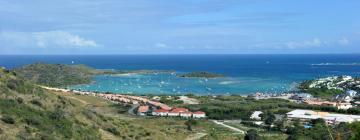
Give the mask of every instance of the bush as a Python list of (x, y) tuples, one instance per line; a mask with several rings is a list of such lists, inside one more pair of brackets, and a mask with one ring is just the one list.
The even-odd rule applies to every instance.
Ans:
[(107, 127), (105, 130), (115, 135), (120, 135), (120, 132), (114, 127)]
[(42, 104), (39, 100), (35, 99), (30, 102), (33, 104), (41, 107), (42, 105)]
[(2, 117), (1, 120), (6, 123), (9, 124), (14, 124), (15, 123), (15, 119), (10, 116), (6, 115)]
[(28, 125), (40, 125), (41, 123), (41, 121), (35, 118), (26, 118), (25, 121)]
[(260, 140), (261, 139), (259, 135), (258, 135), (256, 130), (252, 129), (251, 129), (247, 131), (247, 133), (244, 138), (246, 140)]

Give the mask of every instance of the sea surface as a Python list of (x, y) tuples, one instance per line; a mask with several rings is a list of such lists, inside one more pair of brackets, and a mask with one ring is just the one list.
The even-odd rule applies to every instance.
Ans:
[[(290, 90), (296, 90), (296, 85), (301, 81), (315, 78), (338, 75), (343, 75), (360, 76), (360, 54), (329, 54), (327, 55), (314, 54), (310, 55), (57, 55), (53, 56), (47, 55), (4, 55), (0, 56), (0, 65), (10, 69), (37, 62), (69, 64), (84, 64), (99, 69), (134, 70), (171, 70), (175, 72), (169, 73), (134, 74), (122, 75), (103, 75), (94, 77), (94, 82), (90, 84), (69, 86), (69, 88), (91, 91), (96, 91), (135, 94), (187, 94), (189, 93), (201, 95), (238, 94), (244, 95), (257, 92), (272, 93), (278, 93)], [(195, 71), (204, 71), (222, 74), (226, 76), (222, 78), (182, 78), (175, 76), (178, 74)]]

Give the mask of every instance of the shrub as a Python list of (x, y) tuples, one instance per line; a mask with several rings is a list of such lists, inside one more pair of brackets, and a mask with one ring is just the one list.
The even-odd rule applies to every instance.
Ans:
[(39, 100), (35, 99), (30, 102), (33, 104), (41, 107), (42, 105), (42, 104)]
[(40, 125), (41, 123), (41, 121), (35, 118), (26, 118), (25, 121), (28, 125)]
[(6, 115), (2, 117), (1, 120), (6, 123), (9, 124), (14, 124), (15, 123), (15, 119), (10, 116)]
[(19, 104), (22, 104), (24, 100), (22, 99), (24, 98), (19, 97), (16, 99)]
[(120, 135), (120, 132), (114, 127), (107, 127), (105, 130), (115, 135)]

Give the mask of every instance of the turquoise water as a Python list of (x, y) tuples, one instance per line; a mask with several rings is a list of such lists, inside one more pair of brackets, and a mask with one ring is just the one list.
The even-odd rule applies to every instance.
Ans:
[[(256, 91), (277, 93), (283, 91), (289, 90), (293, 87), (291, 85), (296, 83), (291, 83), (291, 81), (284, 81), (279, 79), (273, 78), (239, 77), (210, 78), (185, 78), (177, 77), (176, 74), (166, 73), (159, 74), (136, 74), (116, 76), (105, 75), (94, 77), (94, 83), (86, 85), (79, 85), (69, 87), (72, 89), (78, 89), (88, 91), (101, 91), (103, 92), (108, 91), (117, 93), (138, 94), (187, 94), (189, 93), (206, 95), (207, 94), (211, 95), (216, 94), (246, 94), (251, 93)], [(261, 86), (258, 84), (262, 84)]]
[[(246, 94), (258, 92), (278, 93), (284, 91), (294, 89), (295, 85), (304, 80), (336, 75), (343, 75), (360, 76), (360, 54), (313, 54), (311, 55), (79, 55), (57, 55), (53, 56), (45, 55), (16, 55), (0, 56), (0, 65), (9, 68), (13, 68), (32, 63), (39, 62), (69, 64), (84, 64), (99, 69), (136, 70), (174, 70), (175, 74), (168, 73), (150, 74), (141, 74), (117, 76), (100, 76), (94, 77), (94, 83), (87, 85), (70, 86), (74, 89), (108, 92), (142, 94), (185, 94), (189, 93), (198, 94)], [(176, 73), (193, 72), (195, 71), (206, 71), (226, 75), (225, 78), (206, 79), (202, 78), (180, 78), (176, 77)]]

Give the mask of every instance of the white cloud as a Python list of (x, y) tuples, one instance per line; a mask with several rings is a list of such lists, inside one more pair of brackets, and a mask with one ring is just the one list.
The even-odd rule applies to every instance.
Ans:
[(348, 39), (345, 37), (341, 38), (343, 39), (338, 40), (338, 43), (341, 45), (348, 45), (350, 43), (349, 39)]
[(52, 47), (61, 47), (65, 48), (82, 47), (95, 47), (99, 45), (95, 42), (95, 41), (87, 39), (85, 39), (77, 35), (72, 34), (68, 32), (62, 31), (57, 31), (35, 32), (18, 32), (8, 31), (4, 31), (0, 33), (0, 43), (6, 43), (13, 45), (26, 47), (24, 46), (34, 46), (43, 48)]
[(167, 44), (161, 43), (156, 43), (155, 46), (157, 48), (168, 48)]
[(323, 41), (318, 38), (314, 38), (314, 39), (306, 41), (300, 42), (289, 42), (282, 44), (278, 44), (281, 46), (291, 49), (299, 48), (312, 47), (316, 47), (323, 46), (329, 44), (325, 41)]

